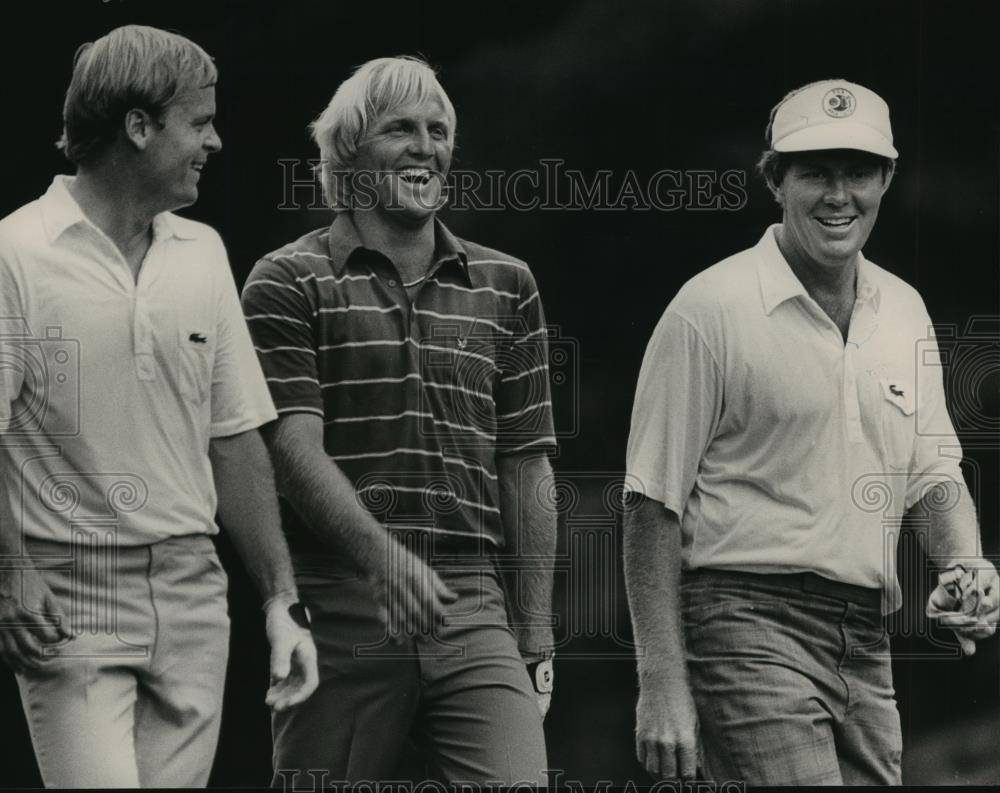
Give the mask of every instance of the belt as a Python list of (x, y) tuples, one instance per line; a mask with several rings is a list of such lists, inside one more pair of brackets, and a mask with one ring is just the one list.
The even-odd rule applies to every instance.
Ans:
[(698, 568), (683, 572), (683, 580), (688, 581), (701, 580), (743, 582), (775, 586), (793, 591), (815, 594), (872, 608), (881, 609), (882, 590), (833, 580), (811, 572), (789, 573), (761, 573), (711, 568)]

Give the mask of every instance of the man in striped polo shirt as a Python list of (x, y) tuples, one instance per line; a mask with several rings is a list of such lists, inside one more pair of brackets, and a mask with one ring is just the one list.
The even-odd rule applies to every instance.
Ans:
[[(275, 782), (306, 784), (383, 779), (394, 776), (411, 738), (423, 750), (429, 774), (446, 782), (544, 783), (546, 760), (542, 722), (551, 690), (551, 563), (555, 547), (555, 512), (538, 494), (546, 493), (552, 474), (546, 455), (554, 446), (543, 311), (532, 274), (522, 261), (454, 237), (437, 218), (454, 143), (455, 110), (429, 66), (413, 58), (383, 58), (366, 63), (342, 84), (311, 130), (321, 152), (324, 195), (336, 214), (333, 222), (260, 259), (246, 284), (242, 303), (280, 418), (265, 429), (283, 498), (283, 517), (302, 599), (310, 607), (320, 659), (321, 686), (307, 704), (274, 719)], [(518, 575), (501, 577), (495, 554), (503, 548)], [(324, 779), (295, 779), (307, 771)]]

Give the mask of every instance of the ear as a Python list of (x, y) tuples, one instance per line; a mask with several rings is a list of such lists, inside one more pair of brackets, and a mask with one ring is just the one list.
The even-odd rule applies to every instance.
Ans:
[(767, 179), (767, 185), (779, 205), (784, 206), (784, 195), (783, 190), (780, 184), (776, 184), (769, 176)]
[(889, 164), (884, 173), (882, 192), (884, 194), (887, 190), (892, 180), (895, 170), (895, 160), (889, 160)]
[(147, 111), (137, 108), (133, 108), (126, 113), (124, 124), (124, 131), (126, 136), (138, 150), (144, 151), (156, 126), (152, 117)]

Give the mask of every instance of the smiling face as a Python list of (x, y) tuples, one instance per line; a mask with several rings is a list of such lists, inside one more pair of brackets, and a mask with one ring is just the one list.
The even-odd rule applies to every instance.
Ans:
[(891, 180), (892, 168), (883, 173), (883, 160), (876, 156), (852, 150), (833, 150), (796, 153), (776, 190), (776, 196), (783, 209), (782, 250), (801, 264), (826, 268), (841, 268), (852, 265), (873, 229), (882, 197)]
[(450, 168), (453, 146), (453, 131), (446, 112), (438, 99), (402, 105), (379, 116), (359, 148), (354, 164), (353, 199), (355, 210), (371, 209), (378, 212), (388, 221), (413, 227), (428, 222), (441, 204), (445, 178)]
[(222, 145), (213, 125), (215, 110), (215, 91), (213, 86), (198, 88), (191, 88), (183, 92), (168, 106), (159, 123), (153, 123), (146, 144), (144, 160), (145, 179), (153, 202), (167, 211), (194, 204), (198, 196), (198, 183), (202, 169), (209, 155), (220, 150)]

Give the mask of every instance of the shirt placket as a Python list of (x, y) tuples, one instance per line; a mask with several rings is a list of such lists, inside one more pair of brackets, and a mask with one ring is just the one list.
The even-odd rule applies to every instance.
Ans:
[[(861, 415), (856, 366), (856, 345), (849, 341), (845, 342), (838, 327), (833, 321), (814, 301), (808, 299), (807, 304), (822, 326), (822, 333), (827, 336), (831, 344), (836, 344), (837, 359), (831, 358), (831, 362), (839, 359), (841, 375), (841, 399), (845, 433), (849, 442), (859, 443), (864, 441), (861, 425)], [(856, 301), (854, 307), (848, 333), (850, 339), (860, 301)]]
[[(373, 273), (380, 284), (381, 288), (398, 307), (401, 316), (399, 338), (403, 341), (407, 364), (405, 375), (411, 372), (419, 372), (420, 339), (417, 318), (414, 308), (414, 300), (410, 298), (402, 279), (395, 267), (387, 258), (381, 257), (368, 262), (369, 271)], [(414, 384), (408, 379), (403, 382), (403, 389), (413, 388)]]
[(843, 349), (843, 388), (842, 392), (846, 434), (849, 441), (853, 443), (864, 443), (864, 437), (862, 431), (860, 402), (858, 390), (857, 369), (856, 365), (857, 357), (857, 348), (848, 342)]
[(114, 243), (99, 229), (93, 227), (101, 245), (107, 248), (115, 262), (115, 277), (120, 281), (130, 301), (131, 329), (134, 368), (138, 379), (144, 381), (155, 381), (155, 371), (153, 351), (153, 336), (149, 302), (144, 285), (150, 283), (149, 272), (153, 263), (157, 241), (155, 236), (140, 270), (138, 281), (133, 277), (128, 263)]
[(858, 386), (857, 372), (862, 346), (873, 333), (875, 320), (871, 287), (866, 284), (859, 288), (859, 292), (855, 302), (849, 327), (847, 341), (844, 345), (844, 381), (843, 388), (844, 410), (847, 437), (850, 442), (863, 443), (865, 439), (862, 431), (860, 397)]
[(133, 301), (133, 321), (132, 326), (133, 352), (136, 374), (139, 380), (146, 381), (151, 381), (155, 379), (155, 372), (153, 350), (153, 337), (148, 298), (137, 289)]
[(148, 382), (156, 379), (154, 348), (153, 322), (151, 316), (150, 288), (158, 255), (159, 240), (155, 236), (147, 253), (133, 289), (132, 316), (132, 333), (133, 357), (136, 375), (139, 380)]

